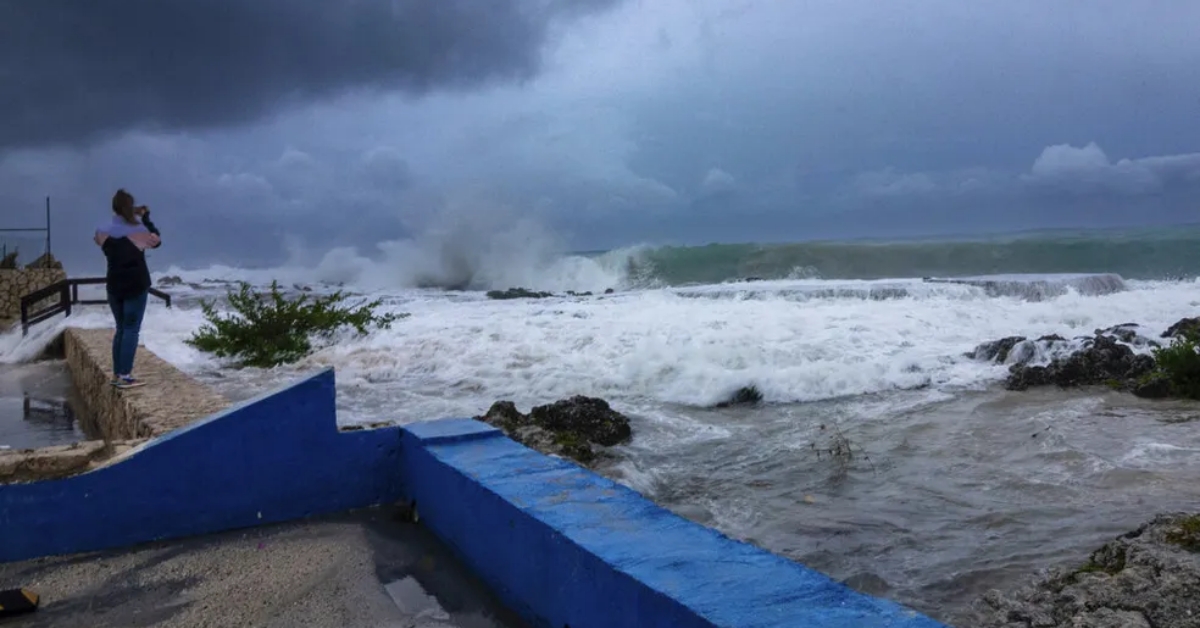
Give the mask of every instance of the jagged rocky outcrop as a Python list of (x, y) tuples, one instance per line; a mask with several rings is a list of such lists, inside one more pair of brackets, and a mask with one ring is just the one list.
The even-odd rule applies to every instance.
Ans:
[(1135, 323), (1126, 323), (1094, 331), (1093, 336), (1078, 336), (1071, 340), (1054, 335), (1031, 340), (1021, 336), (1011, 336), (979, 344), (964, 356), (974, 359), (1009, 365), (1009, 372), (1004, 385), (1010, 390), (1024, 390), (1034, 387), (1051, 385), (1070, 387), (1101, 384), (1146, 398), (1183, 398), (1200, 400), (1200, 357), (1190, 351), (1200, 345), (1200, 317), (1180, 319), (1159, 336), (1170, 340), (1163, 342), (1144, 334), (1142, 327)]
[[(1093, 331), (1093, 336), (1079, 336), (1072, 341), (1057, 335), (1044, 336), (1032, 341), (1022, 336), (1011, 336), (983, 343), (967, 354), (970, 358), (1010, 365), (1005, 385), (1008, 390), (1024, 390), (1034, 387), (1052, 385), (1067, 387), (1103, 384), (1146, 397), (1160, 397), (1169, 394), (1169, 387), (1157, 372), (1154, 356), (1134, 351), (1134, 347), (1141, 348), (1162, 346), (1159, 342), (1140, 334), (1141, 329), (1136, 323), (1127, 323)], [(1046, 364), (1031, 364), (1040, 353), (1055, 356)]]
[(575, 396), (550, 404), (534, 407), (529, 414), (522, 414), (511, 401), (496, 401), (486, 414), (476, 419), (500, 428), (511, 438), (543, 453), (569, 458), (585, 465), (590, 465), (598, 460), (604, 447), (611, 447), (628, 442), (632, 437), (632, 427), (628, 417), (612, 409), (604, 399), (582, 396)]
[(1165, 331), (1161, 335), (1162, 338), (1168, 338), (1183, 337), (1189, 334), (1194, 335), (1200, 334), (1200, 317), (1193, 317), (1189, 318), (1183, 318), (1172, 325)]
[(1120, 343), (1115, 336), (1097, 333), (1094, 337), (1084, 340), (1082, 348), (1064, 357), (1055, 358), (1047, 365), (1014, 364), (1011, 368), (1005, 385), (1008, 390), (1025, 390), (1034, 386), (1056, 385), (1062, 387), (1105, 384), (1118, 388), (1135, 390), (1140, 380), (1155, 370), (1155, 361), (1152, 356), (1135, 353), (1129, 345)]
[(1028, 339), (1023, 336), (1009, 336), (997, 340), (985, 342), (977, 346), (973, 351), (968, 353), (966, 356), (978, 360), (1000, 363), (1001, 364), (1006, 363), (1013, 348), (1019, 344), (1024, 342)]
[(1007, 593), (992, 590), (974, 604), (968, 617), (958, 625), (985, 628), (1194, 628), (1200, 625), (1200, 515), (1176, 513), (1158, 516), (1146, 524), (1103, 545), (1083, 564), (1053, 570), (1035, 582)]

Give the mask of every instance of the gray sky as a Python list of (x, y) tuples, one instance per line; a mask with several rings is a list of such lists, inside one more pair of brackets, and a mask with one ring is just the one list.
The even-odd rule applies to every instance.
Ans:
[(5, 224), (37, 224), (47, 194), (55, 207), (56, 253), (71, 263), (97, 257), (87, 240), (96, 223), (108, 219), (111, 193), (123, 185), (152, 208), (169, 244), (157, 257), (163, 262), (269, 263), (351, 244), (369, 256), (377, 244), (476, 221), (499, 228), (517, 219), (541, 224), (574, 249), (604, 248), (629, 244), (915, 235), (1050, 227), (1172, 223), (1200, 220), (1200, 4), (1190, 0), (1115, 1), (809, 0), (343, 0), (120, 0), (0, 0), (0, 196)]

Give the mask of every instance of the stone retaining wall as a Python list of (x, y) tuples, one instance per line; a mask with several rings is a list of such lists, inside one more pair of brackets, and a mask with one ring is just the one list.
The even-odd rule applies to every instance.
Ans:
[[(20, 301), (23, 296), (68, 278), (62, 268), (26, 268), (0, 270), (0, 321), (12, 321), (20, 318)], [(59, 300), (57, 296), (47, 299), (47, 303)]]
[(231, 402), (210, 388), (194, 380), (143, 347), (139, 347), (133, 373), (148, 383), (143, 387), (122, 390), (111, 387), (111, 329), (88, 329), (68, 328), (63, 335), (62, 344), (71, 378), (86, 406), (86, 413), (95, 421), (91, 431), (100, 435), (101, 440), (30, 450), (0, 452), (0, 483), (48, 479), (69, 476), (107, 464), (152, 438), (162, 435), (229, 407)]
[(228, 407), (230, 402), (209, 387), (199, 383), (143, 347), (139, 345), (133, 374), (147, 383), (144, 387), (122, 390), (111, 387), (112, 371), (111, 345), (113, 330), (68, 328), (64, 335), (64, 348), (67, 362), (74, 384), (87, 405), (87, 413), (95, 418), (99, 431), (106, 440), (123, 440), (153, 437), (161, 435)]

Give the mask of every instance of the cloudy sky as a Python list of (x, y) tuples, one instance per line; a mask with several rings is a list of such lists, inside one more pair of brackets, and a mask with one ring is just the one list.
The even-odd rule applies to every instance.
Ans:
[(497, 230), (514, 221), (539, 224), (576, 250), (633, 244), (920, 235), (1052, 227), (1191, 222), (1200, 219), (1200, 3), (1190, 0), (1004, 0), (489, 0), (119, 0), (0, 0), (0, 198), (5, 226), (37, 225), (46, 195), (54, 206), (55, 252), (72, 264), (97, 257), (88, 239), (97, 222), (108, 219), (111, 193), (123, 185), (151, 207), (169, 245), (157, 254), (162, 262), (263, 264), (349, 245), (371, 255), (377, 242), (422, 237), (450, 225), (480, 221)]

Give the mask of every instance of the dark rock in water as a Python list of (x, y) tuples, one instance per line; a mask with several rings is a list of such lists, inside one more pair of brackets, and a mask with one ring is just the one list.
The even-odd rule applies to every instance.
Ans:
[(1119, 343), (1110, 335), (1098, 335), (1086, 341), (1084, 348), (1066, 357), (1054, 359), (1048, 366), (1033, 366), (1022, 364), (1013, 364), (1006, 382), (1006, 388), (1010, 390), (1025, 390), (1031, 387), (1050, 385), (1065, 387), (1116, 383), (1118, 388), (1132, 388), (1138, 380), (1155, 369), (1155, 361), (1151, 356), (1135, 354), (1129, 346)]
[(1172, 393), (1172, 386), (1169, 378), (1166, 374), (1159, 371), (1153, 371), (1134, 382), (1129, 390), (1136, 396), (1146, 398), (1160, 399), (1169, 397)]
[(1094, 335), (1109, 335), (1114, 337), (1123, 342), (1130, 343), (1134, 342), (1134, 339), (1138, 336), (1137, 329), (1139, 325), (1135, 323), (1126, 323), (1117, 325), (1104, 329), (1098, 329), (1094, 331)]
[(512, 401), (497, 401), (492, 405), (484, 416), (477, 419), (490, 424), (503, 430), (515, 429), (528, 422), (527, 417), (520, 412)]
[(522, 414), (511, 401), (499, 401), (493, 404), (485, 415), (477, 419), (498, 427), (513, 439), (541, 452), (569, 458), (586, 465), (595, 462), (599, 454), (592, 446), (609, 447), (627, 442), (633, 437), (629, 418), (612, 409), (604, 399), (577, 396), (533, 408), (528, 415)]
[(1008, 356), (1014, 346), (1026, 340), (1024, 336), (1011, 336), (992, 341), (983, 343), (979, 345), (970, 353), (966, 356), (977, 360), (992, 361), (1002, 364), (1007, 361)]
[(590, 445), (584, 440), (570, 434), (557, 434), (532, 423), (529, 417), (519, 412), (511, 401), (497, 401), (484, 416), (475, 418), (499, 428), (512, 439), (542, 453), (569, 458), (586, 465), (592, 463), (596, 456)]
[(529, 415), (533, 422), (539, 426), (554, 432), (571, 432), (590, 442), (603, 446), (610, 447), (626, 442), (633, 436), (629, 418), (613, 410), (604, 399), (581, 396), (575, 396), (568, 399), (533, 408)]
[(450, 292), (461, 292), (470, 290), (472, 278), (464, 278), (447, 280), (443, 278), (418, 277), (415, 282), (415, 287), (422, 289), (438, 289)]
[(1171, 514), (1158, 516), (1150, 522), (1105, 544), (1082, 565), (1052, 570), (1046, 577), (1009, 593), (990, 591), (973, 605), (970, 617), (958, 624), (985, 628), (1194, 628), (1200, 624), (1200, 515)]
[(1045, 335), (1038, 338), (1038, 342), (1048, 343), (1059, 342), (1065, 342), (1068, 340), (1057, 334), (1048, 334), (1050, 335)]
[(614, 293), (614, 289), (612, 288), (607, 288), (606, 290), (605, 288), (604, 294), (612, 294)]
[(545, 298), (554, 296), (553, 293), (547, 292), (533, 291), (518, 287), (514, 287), (503, 291), (494, 290), (486, 292), (486, 296), (491, 299), (501, 300), (527, 298)]
[(1047, 366), (1013, 365), (1005, 382), (1005, 386), (1007, 390), (1019, 391), (1034, 387), (1047, 385), (1053, 381)]
[(590, 291), (580, 292), (576, 292), (572, 290), (569, 290), (565, 293), (570, 296), (581, 297), (589, 296), (593, 296), (593, 293)]
[(1171, 325), (1166, 331), (1161, 334), (1161, 338), (1171, 338), (1189, 335), (1200, 335), (1200, 317), (1194, 317), (1190, 318), (1184, 318)]
[(161, 286), (169, 286), (180, 285), (184, 283), (181, 277), (173, 275), (161, 277), (158, 283)]
[(740, 388), (731, 395), (727, 400), (717, 403), (715, 407), (719, 408), (723, 408), (741, 405), (758, 405), (762, 400), (763, 396), (756, 386), (751, 385)]

